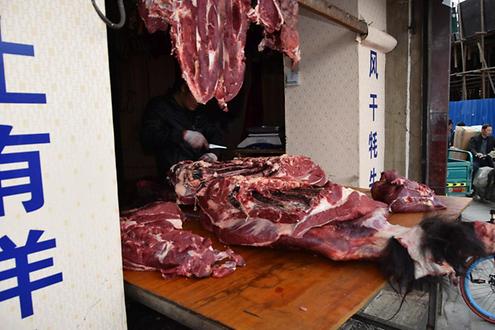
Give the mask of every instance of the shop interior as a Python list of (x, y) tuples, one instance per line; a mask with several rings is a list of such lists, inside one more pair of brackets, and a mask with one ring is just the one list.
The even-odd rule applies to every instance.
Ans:
[[(120, 209), (135, 205), (139, 197), (136, 190), (140, 180), (148, 180), (156, 183), (158, 175), (153, 155), (144, 151), (140, 141), (140, 134), (143, 114), (149, 101), (154, 97), (167, 94), (180, 73), (180, 68), (171, 48), (169, 33), (160, 31), (151, 34), (146, 30), (133, 1), (127, 1), (126, 8), (128, 23), (120, 30), (108, 30), (108, 40), (111, 86), (119, 195)], [(258, 45), (262, 38), (262, 29), (252, 24), (248, 31), (245, 52), (245, 62), (246, 66), (243, 85), (238, 95), (228, 103), (228, 111), (221, 110), (214, 98), (198, 111), (206, 111), (222, 130), (225, 145), (228, 149), (221, 151), (220, 160), (227, 160), (237, 156), (277, 155), (285, 152), (284, 83), (284, 66), (282, 53), (270, 50), (258, 51)], [(240, 142), (244, 140), (248, 134), (248, 129), (262, 126), (277, 127), (282, 145), (275, 148), (263, 149), (237, 148)], [(108, 18), (118, 17), (118, 10), (115, 2), (107, 2)]]

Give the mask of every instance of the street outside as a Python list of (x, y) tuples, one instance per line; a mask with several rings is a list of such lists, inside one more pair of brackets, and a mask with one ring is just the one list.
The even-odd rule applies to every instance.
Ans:
[[(494, 329), (495, 326), (483, 321), (470, 311), (464, 302), (460, 294), (458, 287), (447, 285), (443, 285), (443, 293), (442, 314), (437, 317), (437, 329), (474, 329), (478, 330), (487, 329)], [(490, 210), (495, 208), (495, 204), (473, 200), (469, 207), (463, 212), (463, 221), (488, 220), (490, 217)]]
[[(395, 327), (403, 329), (416, 329), (421, 330), (426, 328), (428, 308), (428, 293), (423, 291), (415, 291), (411, 292), (397, 314), (391, 318), (398, 309), (401, 302), (401, 298), (390, 286), (386, 286), (362, 311), (362, 312), (388, 322)], [(495, 329), (495, 325), (490, 324), (477, 317), (467, 306), (463, 300), (458, 287), (450, 283), (449, 279), (444, 279), (442, 283), (442, 303), (440, 310), (440, 315), (437, 315), (436, 324), (436, 329), (445, 330), (456, 330), (473, 329), (478, 330), (491, 329)], [(495, 208), (495, 204), (473, 200), (470, 205), (463, 213), (463, 221), (488, 220), (490, 216), (490, 210)], [(340, 330), (368, 330), (383, 329), (379, 327), (363, 323), (354, 319), (350, 319)]]

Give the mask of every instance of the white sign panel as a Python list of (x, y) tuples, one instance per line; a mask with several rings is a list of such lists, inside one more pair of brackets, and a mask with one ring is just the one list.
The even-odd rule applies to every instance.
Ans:
[(359, 159), (359, 187), (369, 188), (374, 182), (379, 180), (382, 171), (384, 167), (385, 133), (385, 54), (374, 49), (361, 45), (358, 45), (359, 59), (359, 105), (360, 109), (359, 122), (359, 148), (360, 152)]
[(0, 0), (0, 266), (0, 329), (121, 329), (126, 327), (125, 320), (116, 178), (106, 31), (105, 25), (100, 21), (93, 9), (90, 1), (44, 1), (26, 0), (20, 1)]

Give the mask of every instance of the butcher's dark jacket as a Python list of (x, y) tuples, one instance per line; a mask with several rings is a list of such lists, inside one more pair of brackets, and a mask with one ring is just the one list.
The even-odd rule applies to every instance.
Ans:
[(147, 106), (143, 118), (143, 122), (141, 134), (141, 141), (144, 149), (154, 153), (160, 177), (165, 177), (170, 167), (177, 162), (184, 160), (198, 160), (203, 154), (209, 151), (206, 149), (193, 149), (188, 143), (183, 140), (183, 132), (186, 130), (194, 130), (202, 133), (209, 143), (222, 144), (222, 134), (220, 128), (215, 122), (208, 118), (207, 114), (202, 107), (194, 111), (190, 111), (179, 106), (173, 97), (169, 96), (161, 96), (151, 99)]
[[(483, 140), (483, 139), (480, 133), (470, 139), (468, 147), (468, 151), (470, 151), (473, 155), (474, 156), (478, 153), (482, 152), (481, 148)], [(494, 150), (495, 146), (495, 138), (492, 136), (488, 136), (486, 139), (486, 149), (484, 154), (487, 154)]]

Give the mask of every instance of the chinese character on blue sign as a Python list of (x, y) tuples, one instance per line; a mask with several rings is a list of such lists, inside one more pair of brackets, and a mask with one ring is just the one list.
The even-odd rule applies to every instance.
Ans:
[(378, 67), (377, 55), (376, 51), (372, 50), (370, 50), (370, 62), (369, 73), (369, 77), (370, 77), (375, 74), (375, 78), (378, 79), (378, 71), (377, 65)]
[[(11, 152), (5, 153), (5, 146), (11, 146), (41, 144), (50, 142), (49, 134), (37, 134), (11, 135), (12, 126), (0, 125), (0, 165), (18, 165), (22, 163), (27, 163), (27, 167), (23, 168), (9, 169), (0, 169), (0, 217), (5, 216), (4, 203), (4, 197), (9, 196), (27, 193), (31, 193), (31, 199), (23, 202), (24, 209), (28, 212), (32, 212), (42, 207), (44, 203), (44, 199), (41, 172), (39, 151)], [(1, 184), (2, 180), (15, 179), (29, 177), (29, 183), (7, 186)]]
[(370, 159), (377, 158), (378, 154), (378, 149), (377, 132), (370, 132), (369, 134), (369, 138), (368, 143), (369, 147)]
[(374, 183), (376, 179), (377, 173), (376, 175), (376, 170), (374, 167), (371, 171), (370, 169), (369, 184), (370, 189)]
[(0, 262), (12, 259), (15, 261), (15, 267), (6, 270), (0, 271), (0, 281), (13, 278), (17, 279), (17, 286), (0, 291), (0, 302), (17, 297), (19, 298), (21, 314), (22, 319), (34, 314), (33, 309), (32, 292), (63, 281), (62, 273), (59, 273), (32, 281), (30, 279), (30, 273), (54, 266), (53, 258), (49, 258), (33, 262), (28, 262), (28, 256), (34, 253), (51, 249), (56, 247), (56, 241), (53, 239), (38, 242), (44, 231), (36, 230), (30, 230), (25, 245), (18, 247), (9, 237), (5, 236), (0, 238)]
[(371, 102), (369, 105), (369, 108), (372, 110), (373, 114), (373, 121), (375, 121), (375, 111), (378, 107), (377, 103), (376, 105), (377, 94), (370, 94)]
[(46, 94), (30, 93), (25, 93), (7, 92), (5, 75), (4, 58), (4, 54), (27, 56), (34, 56), (34, 48), (32, 45), (13, 43), (3, 41), (0, 32), (0, 103), (15, 103), (38, 104), (46, 104)]

